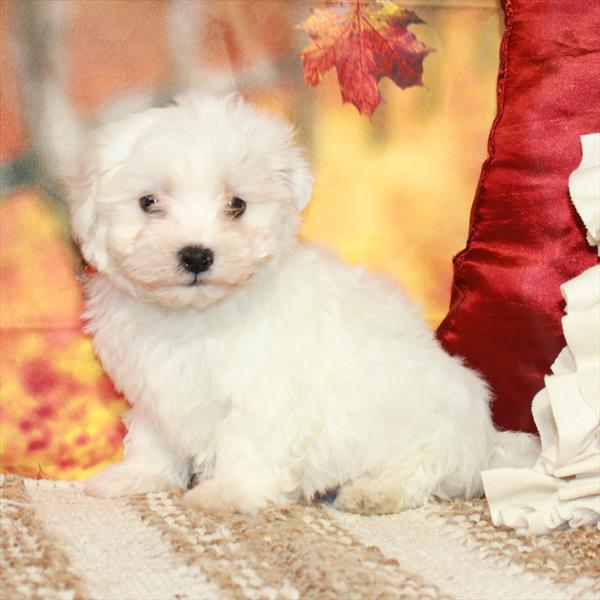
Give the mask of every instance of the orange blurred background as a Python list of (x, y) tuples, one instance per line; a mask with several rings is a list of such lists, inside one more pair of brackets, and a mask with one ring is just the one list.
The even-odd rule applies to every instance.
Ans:
[(448, 305), (452, 270), (451, 258), (465, 244), (470, 207), (495, 110), (495, 88), (502, 17), (499, 9), (489, 0), (436, 0), (404, 3), (427, 23), (410, 29), (435, 51), (424, 61), (424, 86), (402, 91), (386, 80), (381, 86), (385, 101), (369, 121), (350, 105), (342, 105), (335, 73), (329, 73), (317, 88), (305, 89), (298, 54), (309, 39), (296, 27), (317, 3), (301, 0), (51, 0), (28, 2), (0, 1), (0, 394), (0, 457), (2, 470), (47, 478), (80, 479), (120, 457), (123, 429), (118, 418), (125, 406), (105, 376), (80, 325), (81, 292), (77, 277), (78, 259), (70, 244), (58, 173), (73, 153), (67, 132), (82, 135), (97, 122), (137, 107), (163, 102), (179, 90), (191, 88), (220, 92), (235, 89), (273, 113), (284, 114), (298, 126), (300, 140), (308, 147), (317, 177), (313, 199), (306, 211), (303, 238), (335, 247), (351, 263), (366, 263), (372, 270), (391, 274), (422, 307), (432, 328), (442, 320)]

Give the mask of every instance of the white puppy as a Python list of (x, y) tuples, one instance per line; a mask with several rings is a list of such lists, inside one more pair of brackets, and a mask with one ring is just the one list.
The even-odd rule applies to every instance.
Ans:
[(185, 495), (185, 503), (209, 511), (253, 511), (269, 504), (290, 504), (340, 487), (335, 506), (348, 511), (386, 513), (418, 506), (432, 498), (470, 497), (481, 492), (480, 470), (501, 464), (532, 464), (538, 447), (531, 435), (496, 432), (491, 422), (486, 383), (457, 359), (446, 354), (415, 310), (393, 283), (346, 265), (322, 249), (297, 241), (300, 214), (311, 194), (311, 174), (300, 150), (294, 145), (292, 127), (257, 112), (238, 97), (221, 98), (186, 96), (170, 107), (148, 110), (99, 131), (87, 155), (83, 176), (71, 195), (73, 229), (86, 260), (98, 270), (87, 285), (87, 324), (103, 366), (133, 407), (126, 414), (125, 459), (87, 480), (86, 492), (101, 497), (189, 487), (191, 478), (198, 484)]

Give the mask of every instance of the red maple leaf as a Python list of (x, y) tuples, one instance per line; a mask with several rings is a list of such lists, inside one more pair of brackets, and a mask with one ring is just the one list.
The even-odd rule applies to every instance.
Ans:
[(406, 28), (410, 25), (424, 22), (413, 12), (402, 8), (393, 0), (354, 0), (351, 4), (347, 0), (330, 8), (312, 9), (310, 17), (299, 26), (313, 39), (310, 44), (301, 54), (305, 82), (309, 86), (317, 86), (325, 72), (335, 66), (343, 102), (351, 102), (362, 113), (371, 116), (382, 98), (377, 84), (382, 77), (389, 77), (401, 88), (422, 84), (423, 60), (431, 50)]

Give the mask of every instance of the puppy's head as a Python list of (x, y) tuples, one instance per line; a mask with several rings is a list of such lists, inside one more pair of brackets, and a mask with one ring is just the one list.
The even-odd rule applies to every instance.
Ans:
[(171, 106), (148, 110), (98, 130), (85, 157), (82, 175), (70, 189), (72, 227), (86, 260), (120, 287), (143, 299), (176, 308), (187, 306), (203, 307), (225, 296), (252, 278), (259, 269), (282, 253), (293, 242), (299, 223), (299, 214), (309, 201), (312, 179), (302, 153), (293, 143), (293, 130), (289, 125), (261, 114), (235, 95), (225, 98), (184, 96)]

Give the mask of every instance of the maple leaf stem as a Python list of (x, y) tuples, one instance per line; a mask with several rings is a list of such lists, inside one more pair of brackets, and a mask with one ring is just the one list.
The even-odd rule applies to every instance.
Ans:
[(356, 7), (355, 12), (357, 21), (358, 29), (358, 33), (360, 48), (360, 55), (361, 59), (359, 63), (360, 67), (361, 76), (361, 80), (365, 78), (365, 74), (363, 66), (364, 54), (364, 46), (363, 39), (361, 34), (362, 32), (361, 19), (363, 18), (360, 11), (360, 0), (356, 0)]

